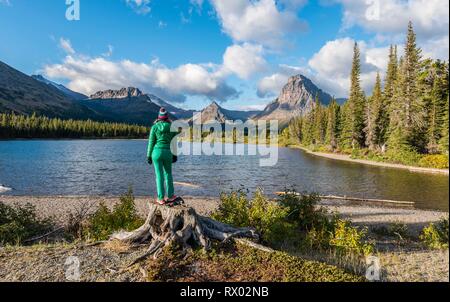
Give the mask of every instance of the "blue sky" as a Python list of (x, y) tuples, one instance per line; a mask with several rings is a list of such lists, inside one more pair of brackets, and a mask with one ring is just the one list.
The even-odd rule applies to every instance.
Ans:
[(448, 0), (322, 0), (148, 0), (80, 0), (80, 21), (66, 20), (66, 0), (0, 0), (0, 60), (28, 74), (40, 73), (73, 89), (88, 94), (97, 90), (127, 86), (138, 86), (146, 92), (154, 93), (182, 107), (200, 109), (215, 99), (229, 109), (245, 109), (260, 108), (274, 99), (289, 76), (299, 73), (305, 74), (325, 90), (338, 97), (346, 97), (352, 45), (357, 40), (362, 48), (363, 72), (362, 79), (364, 88), (370, 93), (377, 71), (384, 73), (389, 43), (402, 43), (408, 19), (413, 21), (418, 35), (419, 44), (424, 50), (426, 56), (448, 60)]

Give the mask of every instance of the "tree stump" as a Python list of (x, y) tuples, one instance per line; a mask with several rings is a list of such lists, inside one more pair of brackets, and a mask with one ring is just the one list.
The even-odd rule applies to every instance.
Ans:
[(206, 250), (209, 249), (211, 240), (218, 240), (223, 242), (237, 237), (246, 238), (259, 239), (259, 236), (253, 228), (236, 228), (209, 218), (198, 215), (193, 208), (180, 205), (173, 207), (169, 207), (156, 204), (149, 204), (149, 213), (144, 224), (135, 231), (128, 232), (122, 231), (112, 235), (110, 240), (117, 240), (129, 243), (149, 244), (149, 246), (146, 252), (133, 261), (130, 266), (152, 255), (156, 258), (162, 251), (164, 247), (168, 246), (174, 243), (179, 245), (184, 249), (190, 249), (196, 247), (202, 247)]

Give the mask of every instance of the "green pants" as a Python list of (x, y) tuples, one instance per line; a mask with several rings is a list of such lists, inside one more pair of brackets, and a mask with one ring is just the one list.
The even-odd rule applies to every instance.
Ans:
[(174, 189), (172, 173), (172, 164), (173, 156), (171, 150), (167, 149), (154, 149), (152, 153), (152, 159), (155, 170), (157, 191), (158, 196), (158, 200), (163, 200), (165, 196), (164, 182), (167, 190), (167, 197), (170, 198), (174, 196)]

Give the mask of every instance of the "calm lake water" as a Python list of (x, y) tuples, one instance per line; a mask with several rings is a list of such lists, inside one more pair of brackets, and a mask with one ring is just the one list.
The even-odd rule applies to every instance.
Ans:
[[(293, 187), (298, 191), (304, 191), (346, 196), (415, 201), (418, 208), (449, 210), (449, 176), (415, 173), (405, 170), (391, 169), (337, 161), (316, 157), (296, 149), (280, 148), (278, 165), (271, 167), (259, 167), (259, 156), (181, 156), (174, 168), (174, 181), (193, 184), (199, 187), (176, 185), (176, 192), (181, 195), (208, 196), (218, 196), (220, 192), (243, 187), (253, 190), (261, 186), (267, 194)], [(146, 163), (146, 140), (65, 140), (51, 141), (43, 140), (19, 141), (0, 141), (0, 194), (17, 195), (118, 195), (124, 193), (131, 184), (136, 195), (155, 195), (155, 189), (153, 168)]]

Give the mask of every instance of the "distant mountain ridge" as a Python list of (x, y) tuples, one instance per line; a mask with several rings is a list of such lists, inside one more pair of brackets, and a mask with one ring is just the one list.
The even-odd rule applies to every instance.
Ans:
[(13, 112), (29, 115), (33, 113), (66, 119), (70, 118), (77, 119), (116, 122), (144, 125), (150, 126), (156, 118), (160, 107), (166, 107), (172, 119), (182, 119), (190, 122), (199, 121), (201, 116), (201, 122), (214, 121), (224, 123), (228, 120), (241, 120), (245, 122), (250, 119), (278, 120), (283, 127), (294, 117), (303, 115), (311, 111), (315, 104), (315, 97), (318, 96), (322, 104), (327, 105), (331, 102), (332, 96), (318, 88), (313, 82), (303, 75), (298, 75), (291, 77), (283, 88), (279, 96), (262, 111), (240, 111), (228, 110), (220, 106), (217, 102), (213, 102), (201, 111), (201, 115), (193, 110), (187, 110), (179, 108), (153, 94), (147, 94), (135, 87), (127, 87), (115, 90), (111, 89), (96, 92), (89, 97), (69, 89), (63, 85), (51, 81), (40, 75), (29, 76), (15, 69), (0, 61), (0, 112)]
[(19, 71), (0, 61), (0, 112), (14, 112), (20, 114), (30, 115), (34, 113), (50, 117), (82, 119), (95, 119), (99, 118), (95, 113), (88, 108), (78, 103), (57, 88), (37, 80)]
[(187, 121), (191, 124), (194, 122), (199, 123), (217, 122), (223, 125), (227, 121), (231, 121), (240, 120), (244, 122), (250, 119), (259, 113), (259, 111), (238, 111), (228, 110), (223, 108), (216, 102), (212, 102), (211, 104), (195, 115)]

